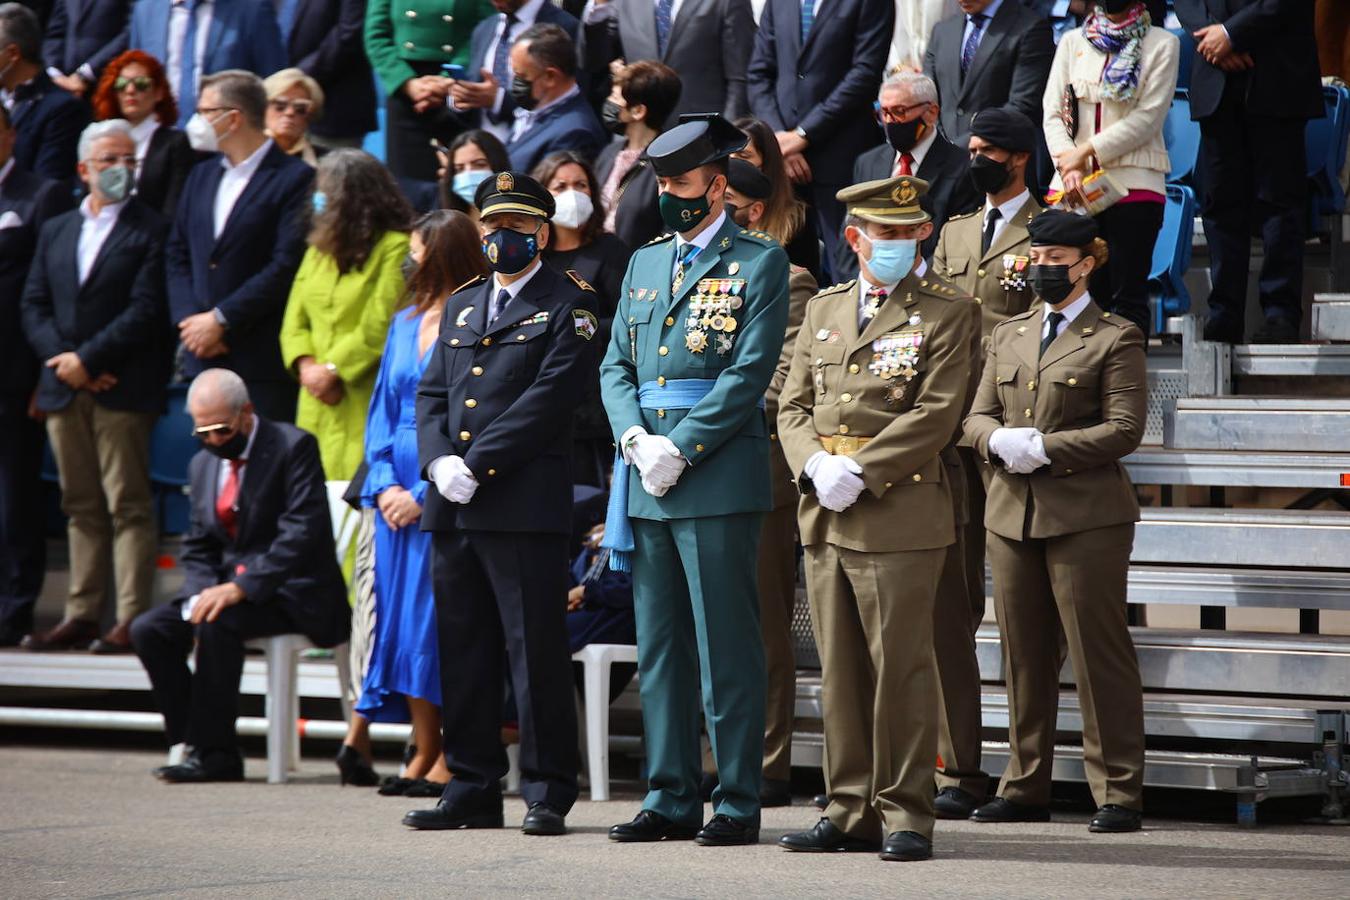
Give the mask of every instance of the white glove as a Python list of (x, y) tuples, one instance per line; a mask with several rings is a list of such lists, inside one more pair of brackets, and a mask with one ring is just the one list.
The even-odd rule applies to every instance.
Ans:
[(835, 512), (843, 512), (855, 503), (865, 488), (865, 484), (860, 477), (863, 469), (850, 457), (830, 454), (824, 451), (818, 451), (805, 464), (804, 473), (812, 482), (820, 506)]
[[(632, 437), (629, 451), (633, 464), (637, 466), (645, 489), (654, 496), (660, 496), (673, 487), (688, 464), (679, 450), (667, 437), (643, 432)], [(655, 493), (653, 488), (660, 490), (660, 494)]]
[(439, 493), (450, 502), (465, 504), (472, 499), (478, 486), (477, 481), (460, 456), (448, 455), (435, 459), (428, 468), (429, 474)]
[(1042, 434), (1035, 427), (999, 428), (991, 434), (989, 441), (989, 450), (1003, 460), (1008, 471), (1015, 474), (1027, 474), (1050, 462), (1044, 451)]

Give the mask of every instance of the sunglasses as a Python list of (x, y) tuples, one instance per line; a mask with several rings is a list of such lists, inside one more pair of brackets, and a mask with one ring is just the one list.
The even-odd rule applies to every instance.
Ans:
[(153, 87), (153, 80), (147, 76), (137, 76), (132, 78), (122, 77), (116, 78), (114, 82), (114, 89), (118, 92), (122, 92), (129, 86), (133, 87), (137, 92), (147, 92)]
[(300, 117), (308, 117), (313, 107), (313, 101), (301, 99), (288, 100), (284, 99), (272, 99), (269, 103), (270, 108), (279, 114), (284, 114), (289, 111)]

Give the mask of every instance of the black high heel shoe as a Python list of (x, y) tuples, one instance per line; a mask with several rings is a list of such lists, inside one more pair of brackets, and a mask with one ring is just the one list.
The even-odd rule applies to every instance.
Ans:
[(377, 774), (354, 747), (344, 744), (336, 755), (335, 761), (340, 773), (340, 784), (345, 785), (349, 784), (359, 787), (372, 787), (379, 784), (380, 780)]

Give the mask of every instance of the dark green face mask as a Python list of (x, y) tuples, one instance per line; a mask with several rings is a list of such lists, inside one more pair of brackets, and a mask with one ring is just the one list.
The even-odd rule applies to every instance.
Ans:
[(664, 223), (676, 232), (683, 233), (694, 229), (706, 219), (710, 211), (710, 205), (706, 190), (696, 198), (684, 198), (676, 196), (668, 191), (661, 193), (659, 197), (659, 209)]

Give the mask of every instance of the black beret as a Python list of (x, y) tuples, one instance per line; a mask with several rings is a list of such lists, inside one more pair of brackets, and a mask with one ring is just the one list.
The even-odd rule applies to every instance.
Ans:
[(492, 175), (481, 182), (476, 190), (474, 206), (478, 207), (480, 218), (493, 214), (511, 212), (551, 219), (556, 209), (555, 199), (538, 181), (524, 173), (506, 171)]
[(740, 194), (752, 200), (763, 201), (767, 200), (772, 192), (772, 185), (768, 178), (757, 168), (745, 160), (734, 158), (729, 161), (728, 180), (730, 187)]
[(1039, 132), (1033, 122), (1021, 111), (1006, 107), (995, 107), (978, 111), (970, 120), (970, 132), (997, 147), (1012, 152), (1033, 152), (1039, 140)]
[(1091, 243), (1098, 235), (1097, 222), (1092, 217), (1055, 209), (1048, 209), (1032, 219), (1027, 225), (1031, 246), (1053, 246), (1084, 247)]
[(655, 138), (646, 150), (646, 156), (652, 162), (656, 175), (663, 177), (674, 177), (728, 156), (746, 146), (749, 138), (719, 113), (682, 114), (679, 124)]

